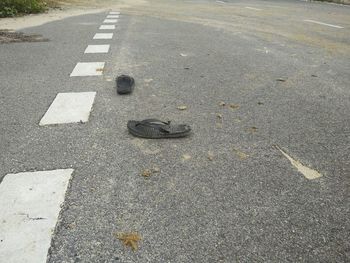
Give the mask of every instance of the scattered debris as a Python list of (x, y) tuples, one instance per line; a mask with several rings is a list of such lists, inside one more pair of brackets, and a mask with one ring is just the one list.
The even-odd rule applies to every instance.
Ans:
[(187, 67), (184, 67), (184, 69), (189, 70), (191, 68)]
[(21, 32), (17, 32), (5, 29), (1, 29), (0, 32), (0, 44), (5, 43), (25, 42), (46, 42), (50, 40), (45, 38), (44, 39), (41, 35), (35, 34), (25, 34)]
[(313, 74), (310, 76), (315, 77), (319, 77), (317, 75)]
[(77, 223), (73, 222), (68, 224), (65, 226), (69, 229), (74, 229), (76, 226), (76, 224)]
[(138, 249), (138, 243), (141, 239), (141, 237), (139, 234), (135, 233), (120, 233), (115, 236), (122, 242), (124, 246), (128, 246), (132, 248), (133, 252), (134, 251)]
[(300, 162), (299, 161), (294, 159), (285, 152), (277, 145), (275, 145), (275, 148), (279, 150), (290, 162), (293, 166), (309, 180), (318, 179), (316, 178), (322, 177), (322, 174), (321, 174), (317, 171), (310, 168), (304, 165)]
[(241, 151), (237, 149), (233, 148), (234, 151), (238, 157), (242, 160), (244, 160), (248, 158), (250, 156)]
[(238, 109), (239, 107), (239, 105), (231, 104), (228, 106), (232, 109)]
[(189, 55), (182, 53), (179, 54), (183, 57), (187, 57)]
[(142, 171), (141, 175), (145, 177), (150, 177), (152, 173), (151, 171), (152, 170), (146, 169)]
[(217, 119), (217, 123), (216, 124), (217, 128), (222, 128), (223, 124), (223, 115), (219, 113), (216, 114)]
[(213, 161), (214, 159), (214, 154), (210, 151), (208, 151), (208, 160)]
[(98, 68), (97, 67), (96, 72), (103, 72), (104, 68)]
[(260, 105), (264, 105), (264, 103), (259, 101), (257, 104)]
[(191, 159), (192, 158), (189, 154), (185, 154), (181, 157), (184, 158), (182, 159), (186, 161)]
[(253, 126), (254, 127), (250, 127), (248, 130), (251, 132), (257, 132), (258, 128)]
[(179, 106), (176, 108), (179, 110), (187, 110), (187, 106), (183, 105)]
[(146, 83), (149, 83), (153, 81), (153, 79), (144, 79), (145, 84)]
[(280, 78), (276, 79), (276, 81), (284, 82), (288, 79), (286, 78)]
[(155, 166), (156, 167), (154, 167), (151, 169), (147, 169), (143, 170), (141, 174), (142, 176), (147, 178), (154, 174), (155, 173), (156, 173), (160, 172), (160, 168)]
[(156, 166), (155, 165), (152, 169), (153, 172), (156, 173), (160, 172), (160, 168)]
[(223, 101), (222, 101), (218, 104), (221, 106), (225, 106), (227, 104)]

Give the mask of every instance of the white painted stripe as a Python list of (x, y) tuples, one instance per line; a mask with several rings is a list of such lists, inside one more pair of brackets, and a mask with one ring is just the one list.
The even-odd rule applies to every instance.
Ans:
[(327, 26), (341, 29), (344, 28), (344, 27), (336, 25), (329, 24), (317, 21), (311, 20), (302, 20), (306, 22), (314, 23)]
[(114, 15), (119, 15), (120, 13), (120, 11), (112, 11), (110, 12), (109, 13), (109, 14)]
[(119, 18), (119, 15), (107, 15), (107, 18)]
[(1, 241), (0, 246), (0, 262), (11, 262), (44, 263), (47, 261), (47, 255), (50, 245), (53, 232), (55, 228), (68, 185), (69, 181), (74, 170), (72, 169), (61, 169), (61, 170), (26, 172), (6, 175), (0, 185), (0, 237)]
[(92, 38), (95, 39), (112, 39), (113, 37), (113, 33), (96, 33), (94, 37)]
[(117, 23), (118, 19), (106, 19), (102, 22), (105, 23)]
[(116, 28), (115, 25), (102, 25), (98, 28), (101, 30), (114, 30)]
[(97, 76), (102, 75), (105, 63), (103, 62), (79, 62), (75, 67), (70, 75), (71, 77), (78, 76)]
[(100, 76), (102, 75), (105, 64), (104, 62), (78, 62), (77, 64), (70, 75), (72, 77), (77, 77), (96, 76)]
[(90, 114), (96, 93), (97, 92), (83, 92), (79, 93), (58, 93), (56, 97), (43, 117), (38, 125), (44, 126), (43, 125), (57, 124), (70, 123), (87, 122)]
[(84, 53), (108, 53), (110, 46), (111, 45), (88, 45), (88, 46), (85, 51)]
[(215, 1), (218, 3), (225, 4), (225, 2), (221, 1), (217, 0), (219, 1)]
[(257, 11), (261, 11), (262, 9), (250, 7), (246, 7), (244, 8), (249, 9)]

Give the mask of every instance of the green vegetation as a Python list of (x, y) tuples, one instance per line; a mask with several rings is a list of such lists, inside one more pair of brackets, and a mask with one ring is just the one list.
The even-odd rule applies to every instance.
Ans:
[(0, 0), (0, 17), (4, 17), (15, 16), (21, 14), (39, 13), (45, 11), (46, 9), (46, 3), (41, 0)]

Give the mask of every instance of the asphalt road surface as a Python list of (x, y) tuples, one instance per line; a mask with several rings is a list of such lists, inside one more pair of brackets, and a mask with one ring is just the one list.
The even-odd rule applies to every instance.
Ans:
[[(103, 3), (106, 11), (73, 17), (22, 30), (25, 34), (39, 34), (50, 41), (0, 44), (0, 176), (4, 185), (7, 178), (19, 173), (19, 178), (23, 178), (32, 172), (68, 169), (69, 183), (61, 194), (64, 198), (49, 249), (44, 250), (49, 262), (149, 262), (170, 263), (206, 262), (350, 262), (350, 7), (317, 2), (291, 1), (171, 1), (150, 0), (124, 6), (112, 1)], [(127, 132), (127, 120), (154, 118), (189, 124), (194, 132), (188, 138), (165, 140), (151, 140), (135, 138)], [(73, 106), (80, 103), (85, 120), (79, 119), (73, 123), (45, 124), (43, 118), (58, 94), (75, 92), (84, 96), (73, 101)], [(116, 95), (114, 78), (122, 73), (135, 77), (136, 86), (131, 96)], [(76, 76), (72, 73), (77, 63), (104, 62), (91, 70), (98, 76)], [(4, 232), (10, 222), (3, 215), (0, 249), (7, 258), (22, 252), (8, 249)], [(141, 238), (135, 251), (118, 239), (118, 234), (136, 232)], [(108, 53), (83, 53), (88, 45), (108, 45)], [(65, 119), (76, 115), (59, 104), (56, 114)], [(116, 22), (105, 21), (109, 11), (120, 11)], [(96, 33), (113, 33), (112, 39), (93, 39)], [(8, 196), (3, 187), (0, 196), (6, 204)], [(116, 25), (115, 29), (98, 29), (102, 25)], [(21, 193), (14, 190), (11, 194), (15, 200)], [(145, 170), (151, 170), (151, 177), (142, 176)], [(35, 222), (40, 223), (44, 217), (37, 216)], [(29, 211), (26, 218), (34, 220)], [(77, 74), (84, 74), (85, 66)]]

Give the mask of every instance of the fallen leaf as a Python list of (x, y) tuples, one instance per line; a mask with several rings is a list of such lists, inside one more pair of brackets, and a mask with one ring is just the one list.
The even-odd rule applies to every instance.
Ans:
[(263, 105), (265, 103), (261, 102), (256, 103), (259, 105)]
[(219, 113), (217, 113), (216, 116), (218, 119), (222, 119), (223, 117), (223, 115)]
[(222, 101), (218, 104), (221, 106), (225, 106), (226, 104), (226, 103)]
[(232, 109), (238, 109), (239, 107), (239, 105), (231, 104), (228, 106)]
[(276, 79), (276, 81), (284, 82), (288, 79), (286, 78), (280, 78)]
[(179, 110), (187, 110), (187, 106), (183, 105), (179, 106), (176, 108)]
[(182, 156), (183, 160), (187, 160), (191, 159), (191, 156), (187, 154), (185, 154)]
[(310, 76), (315, 77), (319, 77), (317, 75), (313, 74)]
[(233, 149), (237, 155), (241, 160), (244, 160), (248, 158), (250, 156), (241, 151), (234, 148)]
[(211, 161), (215, 160), (214, 159), (214, 154), (212, 152), (208, 151), (208, 159)]
[(160, 172), (160, 168), (156, 166), (155, 165), (152, 169), (152, 172), (156, 173)]
[(139, 234), (135, 233), (120, 233), (115, 236), (122, 242), (124, 246), (130, 246), (132, 249), (134, 251), (138, 249), (138, 244), (137, 242), (141, 240), (141, 236)]

